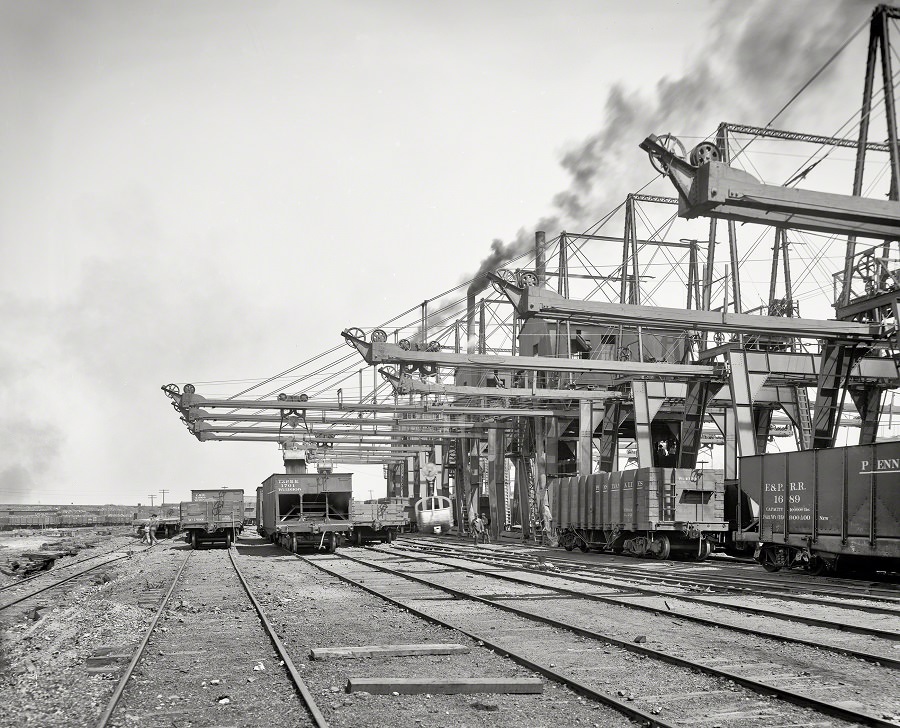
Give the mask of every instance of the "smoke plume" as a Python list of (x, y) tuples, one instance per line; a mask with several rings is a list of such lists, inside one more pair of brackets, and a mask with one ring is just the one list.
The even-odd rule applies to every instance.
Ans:
[[(671, 132), (693, 137), (712, 133), (721, 120), (765, 126), (779, 109), (818, 70), (872, 11), (874, 1), (826, 4), (815, 0), (799, 0), (789, 3), (769, 0), (755, 3), (735, 2), (720, 4), (708, 38), (683, 76), (676, 78), (663, 77), (650, 96), (615, 84), (607, 94), (601, 130), (566, 152), (560, 162), (571, 178), (570, 186), (553, 197), (553, 213), (529, 229), (522, 228), (509, 243), (494, 239), (490, 253), (467, 279), (474, 279), (469, 294), (481, 292), (487, 285), (486, 275), (533, 247), (535, 230), (545, 230), (549, 240), (562, 230), (583, 231), (654, 177), (646, 156), (637, 146), (648, 134)], [(827, 87), (834, 65), (819, 77), (811, 92)], [(790, 111), (778, 119), (777, 127), (790, 121)]]

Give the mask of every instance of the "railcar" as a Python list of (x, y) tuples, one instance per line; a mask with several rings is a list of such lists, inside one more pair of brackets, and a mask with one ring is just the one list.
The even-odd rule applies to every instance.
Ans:
[(428, 496), (417, 501), (414, 508), (416, 526), (419, 532), (426, 533), (448, 533), (454, 524), (452, 503), (450, 498), (445, 496)]
[(396, 535), (409, 527), (410, 521), (402, 503), (377, 501), (372, 502), (351, 501), (350, 518), (352, 522), (352, 539), (357, 546), (361, 546), (370, 541), (379, 541), (383, 543), (391, 543)]
[(784, 568), (803, 567), (815, 574), (845, 567), (849, 569), (900, 570), (900, 439), (868, 445), (767, 454), (741, 458), (741, 488), (760, 503), (759, 531), (739, 535), (755, 545), (755, 558), (769, 572)]
[(303, 547), (312, 547), (332, 553), (336, 550), (339, 540), (348, 536), (351, 531), (350, 506), (352, 498), (352, 474), (321, 473), (274, 474), (265, 480), (258, 494), (263, 523), (257, 528), (260, 535), (294, 552)]
[(27, 513), (7, 512), (0, 516), (0, 531), (25, 528), (34, 529), (39, 529), (63, 527), (85, 527), (111, 525), (127, 525), (132, 522), (130, 516), (124, 513), (82, 512), (47, 510)]
[(243, 521), (245, 526), (257, 526), (257, 513), (256, 498), (244, 498), (244, 516)]
[(185, 540), (197, 549), (203, 542), (221, 542), (229, 548), (243, 528), (244, 498), (242, 489), (220, 489), (218, 490), (192, 490), (192, 500), (180, 503), (180, 527), (185, 533)]
[(730, 527), (724, 512), (725, 483), (722, 471), (667, 468), (644, 468), (631, 470), (555, 479), (549, 486), (552, 517), (562, 546), (570, 551), (577, 547), (586, 552), (593, 549), (663, 559), (676, 555), (696, 560), (705, 560), (718, 544), (724, 543)]

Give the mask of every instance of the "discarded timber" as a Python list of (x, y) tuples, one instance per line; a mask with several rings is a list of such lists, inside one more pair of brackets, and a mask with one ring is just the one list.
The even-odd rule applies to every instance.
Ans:
[(355, 646), (316, 648), (310, 650), (310, 660), (323, 660), (332, 658), (398, 657), (403, 656), (432, 655), (466, 654), (470, 652), (470, 647), (459, 644), (427, 644), (370, 646)]
[(351, 693), (364, 691), (375, 694), (453, 694), (496, 693), (531, 694), (539, 694), (543, 692), (543, 681), (539, 678), (474, 678), (452, 679), (404, 678), (363, 678), (353, 677), (348, 680), (346, 691)]

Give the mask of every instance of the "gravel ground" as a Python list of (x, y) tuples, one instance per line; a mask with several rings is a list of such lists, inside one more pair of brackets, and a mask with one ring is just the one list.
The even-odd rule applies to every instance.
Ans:
[[(631, 592), (626, 595), (620, 590), (601, 585), (596, 586), (583, 582), (570, 582), (571, 572), (555, 573), (544, 572), (512, 566), (509, 571), (500, 571), (497, 565), (491, 565), (460, 558), (447, 561), (497, 574), (506, 574), (517, 579), (526, 579), (534, 584), (561, 587), (587, 594), (593, 594), (619, 600), (623, 603), (649, 607), (676, 619), (681, 614), (706, 618), (725, 626), (730, 625), (813, 641), (823, 645), (830, 645), (897, 659), (900, 643), (889, 639), (772, 618), (747, 612), (738, 612), (717, 607), (713, 601), (703, 604), (682, 599), (678, 595), (654, 596)], [(881, 629), (900, 631), (900, 623), (892, 625), (893, 617), (886, 618)], [(799, 605), (805, 616), (809, 605)], [(637, 613), (648, 615), (646, 611), (633, 610)]]
[(172, 548), (181, 557), (191, 554), (180, 580), (113, 715), (112, 726), (169, 726), (173, 728), (208, 725), (261, 726), (282, 724), (288, 715), (292, 726), (311, 725), (289, 679), (279, 664), (279, 658), (264, 631), (255, 610), (241, 585), (224, 548), (203, 549), (193, 552), (183, 544)]
[[(402, 558), (402, 569), (431, 581), (476, 594), (487, 595), (530, 612), (563, 620), (632, 643), (640, 638), (643, 645), (759, 679), (775, 679), (780, 685), (830, 700), (845, 700), (848, 706), (883, 715), (894, 715), (899, 707), (893, 672), (849, 658), (823, 654), (811, 648), (784, 649), (789, 646), (748, 636), (739, 636), (724, 643), (721, 632), (679, 624), (673, 629), (672, 620), (614, 606), (562, 597), (542, 589), (525, 587), (422, 563), (410, 564), (408, 558), (372, 554), (372, 558), (397, 566)], [(715, 694), (724, 695), (725, 705), (712, 715), (724, 715), (732, 710), (728, 704), (738, 697), (743, 703), (737, 725), (745, 725), (748, 719), (769, 721), (789, 717), (800, 725), (817, 717), (814, 713), (765, 698), (722, 679), (692, 674), (689, 669), (670, 666), (588, 639), (585, 647), (572, 643), (585, 640), (557, 631), (550, 638), (551, 627), (533, 627), (526, 649), (533, 655), (548, 655), (576, 676), (595, 669), (582, 653), (616, 656), (600, 658), (614, 663), (601, 669), (596, 688), (608, 692), (627, 691), (647, 711), (655, 700), (663, 703), (683, 721), (700, 717), (678, 705), (684, 694), (709, 693), (703, 708), (716, 708)], [(482, 605), (469, 605), (469, 620), (477, 616), (473, 629), (488, 627), (505, 639), (511, 639), (509, 624), (519, 621), (525, 631), (529, 622), (508, 613), (498, 616), (495, 610)], [(434, 602), (420, 607), (458, 622), (458, 602)], [(339, 563), (330, 567), (354, 573), (354, 567)], [(680, 694), (673, 699), (670, 689), (674, 685)], [(520, 599), (508, 598), (517, 595), (525, 595)]]
[[(374, 695), (343, 692), (349, 677), (532, 677), (530, 672), (476, 644), (456, 630), (440, 628), (347, 584), (256, 538), (246, 538), (236, 547), (240, 565), (332, 727), (375, 728), (382, 726), (518, 726), (522, 728), (634, 725), (619, 713), (578, 696), (546, 679), (543, 695)], [(116, 672), (89, 673), (85, 662), (105, 647), (129, 654), (153, 617), (157, 593), (167, 587), (186, 553), (182, 541), (165, 541), (144, 552), (132, 536), (121, 535), (121, 544), (136, 553), (0, 614), (0, 726), (78, 727), (94, 725), (117, 681)], [(220, 548), (195, 553), (197, 571), (190, 572), (153, 638), (150, 657), (134, 685), (140, 701), (126, 703), (120, 722), (130, 726), (262, 726), (303, 724), (285, 677), (246, 602), (234, 603), (227, 553)], [(465, 615), (474, 630), (503, 636), (510, 647), (549, 662), (606, 692), (623, 691), (645, 710), (670, 695), (674, 686), (685, 705), (717, 695), (722, 704), (737, 704), (749, 722), (710, 710), (688, 724), (703, 726), (774, 725), (772, 700), (756, 696), (743, 700), (744, 692), (732, 684), (692, 673), (673, 685), (670, 669), (662, 681), (651, 673), (645, 658), (587, 639), (565, 642), (546, 629), (484, 607), (461, 607), (461, 602), (443, 597), (419, 600), (421, 608)], [(421, 643), (448, 642), (471, 645), (470, 655), (311, 661), (307, 652), (314, 647)], [(607, 614), (593, 605), (587, 611), (599, 627), (610, 627), (612, 614), (624, 635), (645, 624), (623, 608), (611, 607)], [(51, 539), (47, 533), (35, 535), (36, 545), (20, 537), (0, 536), (0, 545), (30, 550)], [(711, 642), (695, 645), (710, 661), (724, 658)], [(566, 600), (531, 600), (532, 607), (566, 606)], [(684, 709), (667, 702), (661, 718), (671, 719)], [(59, 560), (49, 576), (65, 563), (93, 554), (87, 551)], [(484, 588), (495, 595), (502, 590), (497, 581)], [(797, 724), (814, 725), (814, 714), (809, 713)], [(230, 695), (231, 703), (218, 704), (219, 693)], [(32, 620), (36, 603), (46, 607)], [(347, 547), (347, 554), (371, 553)], [(105, 538), (101, 549), (118, 542)], [(262, 661), (265, 672), (251, 669)]]
[[(149, 582), (164, 582), (174, 574), (167, 553), (171, 547), (162, 542), (161, 546), (115, 563), (0, 613), (3, 663), (0, 667), (0, 727), (36, 726), (47, 728), (88, 726), (94, 723), (114, 685), (113, 676), (87, 673), (84, 662), (103, 646), (128, 647), (145, 628), (152, 613), (138, 604)], [(30, 618), (37, 604), (47, 606), (36, 621)]]
[[(45, 544), (64, 543), (78, 552), (73, 555), (65, 555), (55, 561), (50, 573), (72, 563), (114, 548), (125, 548), (133, 545), (137, 541), (128, 529), (118, 527), (106, 529), (69, 529), (61, 531), (39, 531), (23, 530), (0, 532), (0, 562), (15, 558), (20, 553), (24, 551), (58, 550), (54, 548), (42, 549)], [(0, 573), (0, 587), (15, 584), (21, 581), (21, 576)], [(111, 531), (113, 535), (99, 535), (98, 531)]]
[[(836, 599), (833, 606), (827, 605), (792, 602), (789, 597), (763, 596), (753, 594), (705, 593), (705, 587), (697, 588), (690, 586), (687, 570), (703, 569), (709, 577), (708, 570), (723, 571), (722, 567), (699, 565), (689, 567), (679, 562), (635, 560), (634, 573), (601, 573), (597, 571), (564, 571), (563, 574), (588, 578), (598, 587), (607, 587), (611, 596), (617, 591), (627, 591), (631, 588), (651, 589), (667, 597), (684, 597), (682, 604), (708, 603), (713, 607), (720, 604), (766, 610), (774, 614), (800, 614), (804, 617), (824, 620), (843, 625), (851, 625), (893, 633), (900, 633), (900, 610), (894, 610), (895, 605), (865, 598), (862, 583), (859, 600)], [(761, 614), (756, 617), (772, 627), (779, 624), (790, 634), (807, 626), (801, 623), (782, 620)], [(655, 574), (677, 578), (678, 573), (685, 574), (684, 584), (654, 583)], [(888, 614), (869, 613), (853, 608), (856, 606), (872, 606), (892, 611)], [(510, 547), (494, 546), (489, 548), (491, 555), (501, 559)], [(655, 598), (651, 595), (633, 597), (635, 601)], [(808, 587), (816, 589), (816, 582), (810, 578)], [(738, 614), (741, 622), (752, 614)], [(546, 558), (552, 563), (552, 551)], [(863, 641), (870, 638), (859, 636)], [(861, 646), (856, 649), (867, 649)]]
[[(271, 621), (291, 652), (327, 719), (334, 726), (369, 728), (393, 726), (437, 727), (516, 726), (531, 728), (555, 727), (561, 724), (610, 727), (635, 725), (622, 715), (580, 697), (553, 682), (545, 681), (543, 695), (373, 695), (342, 692), (350, 677), (438, 678), (453, 677), (533, 677), (533, 673), (479, 646), (460, 632), (436, 626), (328, 575), (273, 547), (248, 541), (238, 547), (241, 568), (253, 586)], [(359, 660), (308, 661), (308, 650), (317, 647), (428, 643), (462, 643), (473, 647), (469, 655), (374, 658)]]

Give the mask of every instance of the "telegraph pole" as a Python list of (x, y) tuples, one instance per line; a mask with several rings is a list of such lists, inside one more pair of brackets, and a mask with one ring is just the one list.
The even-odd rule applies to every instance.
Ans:
[(151, 508), (155, 507), (154, 506), (154, 501), (156, 496), (153, 494), (151, 494), (148, 496), (151, 501)]
[(162, 494), (161, 504), (161, 508), (165, 506), (165, 497), (168, 492), (171, 492), (167, 489), (160, 489), (160, 493)]

